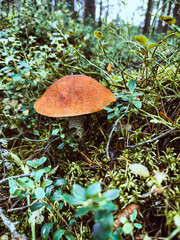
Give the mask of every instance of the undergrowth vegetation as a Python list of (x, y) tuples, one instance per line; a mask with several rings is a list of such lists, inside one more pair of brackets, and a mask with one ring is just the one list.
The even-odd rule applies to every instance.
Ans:
[[(5, 215), (12, 223), (18, 221), (16, 228), (17, 232), (26, 235), (27, 239), (94, 239), (98, 240), (133, 239), (149, 239), (148, 237), (164, 237), (168, 239), (176, 238), (180, 232), (180, 210), (179, 206), (180, 194), (179, 134), (180, 130), (180, 96), (179, 92), (180, 78), (179, 28), (174, 24), (170, 25), (171, 31), (158, 35), (154, 33), (148, 36), (139, 35), (137, 28), (121, 21), (108, 24), (104, 22), (101, 28), (88, 26), (84, 26), (77, 16), (73, 19), (66, 5), (60, 5), (59, 10), (47, 15), (43, 6), (35, 12), (30, 4), (26, 3), (18, 13), (10, 12), (8, 17), (1, 21), (0, 42), (0, 118), (1, 182), (0, 197), (1, 205)], [(68, 121), (64, 118), (50, 118), (42, 116), (36, 113), (33, 107), (34, 103), (52, 83), (64, 75), (83, 74), (93, 77), (113, 92), (118, 100), (99, 112), (84, 116), (86, 123), (85, 135), (81, 139), (72, 134), (68, 127)], [(0, 222), (0, 236), (11, 236), (7, 226)], [(127, 209), (128, 213), (117, 214)]]

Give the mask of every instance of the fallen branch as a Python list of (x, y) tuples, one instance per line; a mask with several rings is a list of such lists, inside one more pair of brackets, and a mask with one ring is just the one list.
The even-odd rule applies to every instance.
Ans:
[(173, 128), (166, 132), (156, 137), (142, 142), (135, 145), (128, 145), (124, 148), (135, 148), (139, 146), (141, 146), (145, 144), (154, 142), (154, 141), (158, 140), (163, 137), (176, 130), (178, 128), (175, 128), (177, 127)]

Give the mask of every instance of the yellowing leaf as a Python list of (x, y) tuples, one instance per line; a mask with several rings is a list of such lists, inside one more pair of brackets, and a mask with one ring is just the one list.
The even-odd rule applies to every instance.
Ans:
[(180, 33), (179, 32), (175, 32), (175, 35), (179, 37), (180, 37)]
[(94, 31), (94, 36), (98, 39), (100, 40), (103, 36), (102, 32), (98, 31)]
[(147, 40), (147, 38), (145, 36), (141, 35), (137, 35), (133, 37), (133, 39), (141, 44), (141, 45), (146, 46)]
[(160, 44), (154, 43), (150, 43), (149, 45), (148, 43), (147, 49), (148, 51), (153, 48), (159, 46), (160, 46)]
[(128, 165), (130, 166), (129, 167), (131, 171), (135, 174), (139, 175), (140, 176), (147, 177), (149, 176), (149, 172), (148, 168), (141, 164), (133, 163)]
[(170, 24), (170, 25), (175, 23), (176, 21), (176, 19), (170, 16), (159, 16), (159, 18), (160, 20), (166, 22), (164, 23)]
[(74, 35), (75, 34), (71, 31), (66, 31), (65, 33), (70, 35)]
[(146, 52), (144, 51), (134, 50), (137, 52), (141, 54), (146, 55)]
[(112, 64), (110, 62), (107, 67), (108, 74), (111, 74), (112, 68)]

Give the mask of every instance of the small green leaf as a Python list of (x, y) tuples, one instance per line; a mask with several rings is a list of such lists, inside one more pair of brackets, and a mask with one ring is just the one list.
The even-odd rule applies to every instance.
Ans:
[(17, 184), (11, 177), (9, 180), (9, 184), (10, 188), (9, 191), (12, 196), (15, 192), (17, 185)]
[(60, 189), (56, 191), (55, 191), (53, 195), (52, 195), (50, 199), (51, 201), (62, 200), (63, 198), (61, 189)]
[(60, 240), (60, 238), (64, 235), (65, 231), (65, 230), (60, 229), (56, 231), (53, 235), (53, 240)]
[(115, 189), (111, 189), (113, 190), (109, 190), (103, 194), (103, 197), (110, 199), (108, 200), (113, 200), (119, 196), (119, 190)]
[(89, 197), (91, 197), (95, 195), (96, 195), (101, 192), (101, 187), (100, 183), (97, 182), (97, 183), (92, 184), (87, 187), (87, 191), (86, 192)]
[(130, 221), (133, 222), (134, 222), (137, 216), (137, 211), (134, 209), (133, 213), (130, 215)]
[(134, 223), (134, 225), (137, 229), (141, 229), (142, 227), (142, 225), (138, 223)]
[(78, 209), (76, 215), (75, 213), (75, 217), (79, 217), (84, 215), (88, 213), (89, 210), (86, 208), (83, 207)]
[(40, 135), (38, 130), (34, 130), (33, 134), (37, 136), (39, 136)]
[(15, 82), (19, 82), (21, 79), (21, 74), (13, 74), (12, 76), (12, 80)]
[(130, 79), (128, 82), (128, 88), (131, 93), (133, 93), (135, 89), (136, 85), (134, 79)]
[(74, 196), (75, 197), (81, 200), (86, 200), (86, 190), (81, 186), (77, 184), (76, 183), (73, 187), (73, 191), (72, 192)]
[(62, 144), (61, 142), (60, 146), (59, 144), (57, 148), (60, 150), (62, 150), (65, 145), (64, 141)]
[(41, 186), (43, 189), (48, 186), (52, 184), (53, 182), (54, 181), (48, 179), (44, 181)]
[(64, 203), (62, 201), (60, 204), (59, 202), (58, 209), (59, 210), (61, 210), (64, 205)]
[(66, 184), (67, 184), (67, 183), (66, 179), (62, 178), (63, 179), (58, 179), (56, 180), (54, 185), (55, 187), (60, 186)]
[(27, 177), (21, 177), (23, 178), (18, 178), (16, 181), (20, 187), (25, 188), (31, 187), (34, 183), (33, 180), (32, 180)]
[(26, 164), (31, 167), (36, 168), (37, 168), (37, 166), (35, 162), (33, 161), (27, 161)]
[(38, 199), (43, 199), (45, 196), (45, 191), (40, 187), (39, 187), (35, 190), (35, 194)]
[(127, 224), (126, 222), (123, 226), (123, 232), (126, 234), (131, 234), (133, 231), (134, 227), (132, 223), (127, 222)]
[(37, 183), (43, 175), (45, 171), (44, 169), (40, 169), (36, 171), (34, 171), (32, 175), (34, 176), (34, 181)]
[(38, 159), (36, 163), (38, 167), (39, 166), (41, 165), (48, 159), (46, 157), (40, 157), (42, 158)]
[(45, 223), (41, 229), (41, 236), (44, 240), (48, 239), (49, 234), (51, 229), (52, 229), (54, 223), (46, 223), (46, 225)]
[(54, 129), (52, 132), (52, 134), (53, 136), (58, 134), (59, 130), (60, 129)]
[(75, 205), (79, 205), (83, 203), (83, 201), (74, 197), (74, 196), (67, 194), (63, 194), (63, 198), (69, 203)]
[(37, 210), (45, 206), (46, 205), (42, 202), (37, 202), (33, 204), (30, 208), (32, 212)]
[(64, 234), (67, 239), (70, 240), (75, 240), (74, 236), (70, 233), (68, 232), (67, 232)]
[(132, 102), (135, 106), (136, 107), (139, 109), (142, 108), (142, 103), (139, 101), (135, 101), (133, 100)]

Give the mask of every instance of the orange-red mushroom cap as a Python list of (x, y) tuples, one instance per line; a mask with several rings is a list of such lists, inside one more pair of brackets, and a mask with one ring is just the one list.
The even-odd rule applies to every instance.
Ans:
[(90, 77), (82, 75), (70, 75), (62, 78), (53, 83), (35, 103), (34, 108), (39, 114), (44, 115), (50, 117), (68, 117), (81, 115), (93, 113), (101, 110), (112, 102), (116, 102), (116, 99), (112, 92), (105, 87), (97, 81)]

